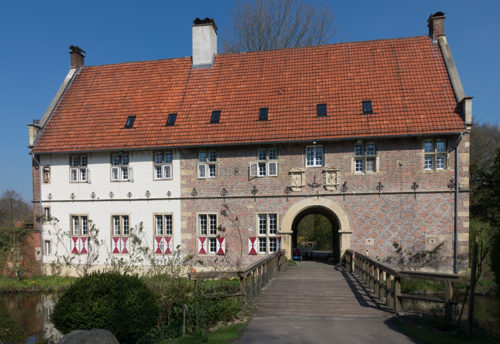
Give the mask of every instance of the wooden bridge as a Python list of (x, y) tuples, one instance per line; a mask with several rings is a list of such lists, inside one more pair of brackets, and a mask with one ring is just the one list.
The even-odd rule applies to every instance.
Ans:
[(416, 298), (414, 296), (401, 293), (401, 278), (420, 278), (444, 281), (446, 286), (445, 298), (441, 299), (431, 298), (426, 301), (442, 303), (448, 311), (452, 301), (452, 281), (456, 280), (456, 275), (405, 272), (396, 270), (361, 254), (351, 251), (347, 251), (343, 261), (345, 267), (339, 267), (319, 261), (308, 261), (298, 262), (296, 266), (283, 268), (283, 254), (276, 253), (263, 259), (240, 271), (213, 272), (197, 273), (192, 279), (227, 277), (240, 277), (241, 293), (247, 297), (254, 297), (253, 319), (246, 328), (240, 343), (369, 343), (373, 342), (388, 343), (414, 343), (411, 339), (400, 333), (392, 324), (389, 319), (402, 310), (401, 306), (403, 298)]

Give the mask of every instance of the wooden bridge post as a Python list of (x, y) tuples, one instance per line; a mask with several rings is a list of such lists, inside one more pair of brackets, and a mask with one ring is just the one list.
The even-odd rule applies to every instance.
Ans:
[(240, 276), (240, 292), (243, 297), (246, 297), (246, 286), (245, 284), (246, 276)]
[(453, 298), (453, 284), (450, 280), (446, 280), (445, 283), (445, 319), (448, 320), (452, 320), (453, 314), (453, 306), (452, 302)]
[(370, 275), (370, 288), (374, 293), (375, 291), (375, 282), (376, 284), (375, 277), (375, 267), (374, 265), (370, 263), (370, 271), (369, 269)]
[(395, 276), (394, 281), (394, 312), (396, 313), (400, 313), (402, 309), (401, 308), (401, 301), (400, 297), (401, 293), (401, 283), (400, 278), (399, 276)]
[(252, 295), (255, 296), (257, 295), (257, 270), (253, 270), (252, 273)]
[(374, 292), (377, 297), (380, 298), (380, 270), (378, 266), (376, 267), (375, 268), (375, 279), (374, 283), (375, 285)]
[(392, 294), (392, 275), (386, 275), (386, 289), (385, 293), (386, 301), (386, 306), (391, 306), (391, 308), (393, 303)]

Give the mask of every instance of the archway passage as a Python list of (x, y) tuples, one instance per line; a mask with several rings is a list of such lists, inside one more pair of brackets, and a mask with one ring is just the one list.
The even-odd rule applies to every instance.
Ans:
[(339, 220), (333, 211), (323, 206), (314, 206), (305, 209), (296, 215), (292, 224), (292, 247), (294, 251), (297, 247), (304, 258), (311, 259), (318, 259), (331, 261), (336, 264), (339, 261), (341, 252), (340, 247), (340, 237), (339, 233), (340, 225)]

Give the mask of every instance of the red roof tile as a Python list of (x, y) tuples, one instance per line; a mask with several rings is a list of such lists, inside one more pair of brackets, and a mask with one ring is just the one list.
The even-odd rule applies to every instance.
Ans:
[[(463, 131), (464, 125), (456, 109), (457, 105), (449, 78), (438, 46), (424, 36), (419, 37), (348, 43), (303, 48), (247, 53), (217, 55), (213, 68), (191, 69), (191, 58), (185, 58), (84, 67), (63, 96), (33, 149), (34, 152), (52, 152), (167, 147), (215, 144), (232, 144), (280, 141), (313, 140), (394, 135), (445, 133)], [(361, 100), (372, 100), (374, 114), (362, 115)], [(328, 117), (316, 117), (317, 103), (327, 103)], [(260, 107), (269, 107), (269, 121), (257, 121)], [(209, 124), (212, 110), (222, 110), (219, 124)], [(174, 127), (165, 125), (169, 113), (179, 113)], [(136, 115), (133, 129), (123, 129), (129, 115)]]

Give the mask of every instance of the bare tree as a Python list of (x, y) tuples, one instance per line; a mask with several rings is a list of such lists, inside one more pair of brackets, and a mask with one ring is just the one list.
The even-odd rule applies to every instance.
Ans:
[(329, 6), (315, 7), (310, 5), (301, 0), (253, 0), (249, 2), (239, 2), (233, 10), (232, 31), (222, 40), (224, 52), (258, 51), (317, 45), (328, 43), (337, 31), (334, 25), (334, 15)]
[(12, 226), (15, 222), (20, 220), (29, 221), (32, 215), (32, 207), (22, 199), (19, 193), (11, 189), (4, 191), (0, 199), (0, 227), (8, 226)]

